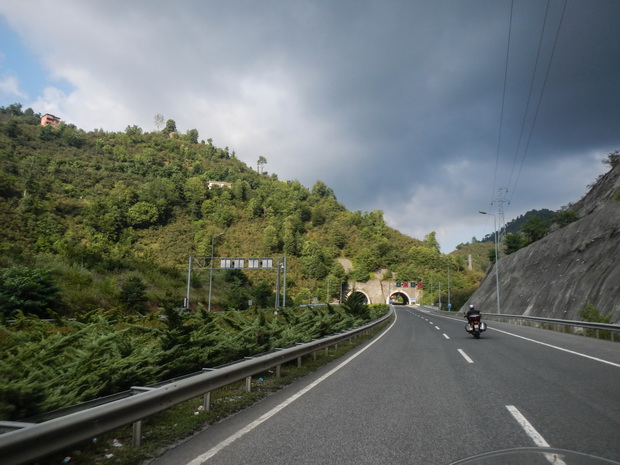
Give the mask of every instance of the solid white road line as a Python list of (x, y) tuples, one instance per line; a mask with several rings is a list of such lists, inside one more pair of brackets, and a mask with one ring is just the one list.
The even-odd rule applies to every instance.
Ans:
[(578, 352), (556, 346), (546, 343), (529, 338), (495, 328), (488, 328), (490, 329), (525, 340), (539, 344), (545, 346), (576, 355), (603, 363), (620, 368), (620, 364), (616, 363), (606, 360), (591, 356)]
[(467, 355), (462, 349), (458, 349), (458, 351), (468, 363), (474, 363), (474, 361), (468, 356)]
[(270, 418), (328, 378), (360, 355), (383, 337), (393, 327), (397, 320), (397, 313), (396, 311), (394, 320), (387, 330), (361, 350), (350, 357), (306, 387), (290, 397), (257, 419), (204, 453), (190, 461), (187, 465), (200, 465), (215, 455), (220, 451), (258, 426)]

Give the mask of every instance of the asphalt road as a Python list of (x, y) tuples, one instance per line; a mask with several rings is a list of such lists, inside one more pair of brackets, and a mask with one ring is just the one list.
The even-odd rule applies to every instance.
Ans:
[(478, 341), (464, 331), (464, 321), (408, 307), (396, 307), (396, 322), (364, 346), (242, 412), (214, 425), (155, 460), (155, 465), (249, 464), (447, 464), (461, 458), (492, 450), (520, 447), (545, 446), (574, 450), (620, 461), (620, 344), (508, 324), (489, 322), (489, 328)]

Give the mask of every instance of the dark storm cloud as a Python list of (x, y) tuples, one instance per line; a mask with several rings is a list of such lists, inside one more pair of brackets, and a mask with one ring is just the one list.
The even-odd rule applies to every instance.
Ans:
[(309, 187), (319, 178), (329, 184), (349, 209), (382, 209), (390, 225), (417, 238), (435, 230), (444, 250), (489, 232), (488, 218), (481, 218), (477, 210), (496, 208), (490, 205), (500, 187), (508, 188), (507, 220), (532, 208), (556, 208), (578, 199), (603, 169), (599, 159), (620, 146), (620, 88), (617, 84), (620, 53), (620, 2), (613, 0), (574, 1), (541, 0), (343, 1), (269, 1), (98, 2), (37, 3), (36, 9), (14, 0), (0, 10), (57, 79), (67, 80), (76, 91), (60, 93), (53, 85), (33, 102), (62, 114), (80, 127), (122, 130), (129, 124), (138, 124), (151, 131), (156, 112), (175, 119), (179, 128), (198, 128), (201, 138), (213, 138), (215, 145), (230, 147), (251, 167), (260, 155), (268, 159), (267, 169), (283, 179), (298, 179)]

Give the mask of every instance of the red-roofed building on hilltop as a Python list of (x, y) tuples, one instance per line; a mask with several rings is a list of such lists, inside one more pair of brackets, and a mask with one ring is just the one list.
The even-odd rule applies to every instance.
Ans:
[(47, 113), (41, 117), (41, 125), (44, 126), (50, 124), (55, 127), (57, 127), (58, 126), (60, 122), (60, 118), (51, 114)]

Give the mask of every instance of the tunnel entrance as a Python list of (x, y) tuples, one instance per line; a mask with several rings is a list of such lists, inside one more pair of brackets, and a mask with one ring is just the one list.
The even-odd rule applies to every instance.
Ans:
[(348, 296), (350, 297), (356, 294), (363, 296), (363, 303), (366, 304), (370, 304), (370, 300), (367, 294), (361, 291), (354, 291)]
[(393, 305), (410, 305), (411, 303), (410, 299), (406, 294), (396, 291), (398, 292), (393, 292), (389, 297), (387, 302)]

